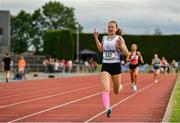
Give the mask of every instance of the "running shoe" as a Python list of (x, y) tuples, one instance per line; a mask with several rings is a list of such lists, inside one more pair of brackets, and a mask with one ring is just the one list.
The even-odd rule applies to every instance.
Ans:
[(135, 84), (133, 90), (136, 91), (137, 91), (137, 86)]
[(119, 92), (123, 91), (123, 87), (121, 83), (119, 86)]
[(112, 112), (111, 108), (108, 108), (106, 114), (108, 118), (110, 118), (112, 114)]

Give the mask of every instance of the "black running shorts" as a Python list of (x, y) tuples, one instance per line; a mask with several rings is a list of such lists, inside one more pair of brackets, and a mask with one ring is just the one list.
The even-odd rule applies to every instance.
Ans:
[(102, 66), (101, 72), (105, 71), (111, 74), (112, 75), (116, 75), (121, 73), (121, 64), (119, 63), (103, 63)]
[(135, 64), (133, 64), (129, 64), (129, 68), (132, 70), (134, 70), (140, 65), (138, 64), (133, 65)]

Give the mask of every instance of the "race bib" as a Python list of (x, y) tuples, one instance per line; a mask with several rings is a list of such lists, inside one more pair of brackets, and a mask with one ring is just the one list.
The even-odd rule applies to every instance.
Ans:
[(110, 51), (107, 51), (103, 53), (103, 58), (106, 59), (114, 59), (115, 57), (115, 53)]

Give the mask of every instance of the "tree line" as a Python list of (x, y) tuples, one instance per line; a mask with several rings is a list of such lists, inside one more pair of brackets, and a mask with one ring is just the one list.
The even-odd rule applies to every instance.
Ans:
[(79, 25), (79, 31), (81, 32), (83, 29), (82, 25), (78, 22), (75, 16), (74, 11), (75, 9), (72, 7), (68, 7), (57, 1), (53, 1), (55, 2), (49, 2), (44, 5), (40, 8), (36, 9), (33, 13), (28, 13), (23, 10), (22, 10), (16, 15), (11, 15), (11, 51), (18, 54), (29, 51), (28, 50), (28, 49), (32, 49), (33, 50), (35, 54), (40, 54), (42, 50), (43, 46), (43, 34), (49, 30), (57, 30), (66, 29), (71, 31), (74, 32), (77, 30), (77, 26), (75, 25)]

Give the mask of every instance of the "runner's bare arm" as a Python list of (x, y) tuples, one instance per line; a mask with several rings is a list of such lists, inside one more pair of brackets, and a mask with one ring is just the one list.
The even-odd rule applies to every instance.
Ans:
[(128, 53), (128, 55), (126, 59), (127, 62), (130, 62), (130, 57), (131, 53)]
[(144, 62), (143, 58), (140, 52), (137, 52), (137, 53), (140, 58), (141, 63), (145, 63)]
[(118, 43), (119, 47), (125, 56), (128, 56), (129, 54), (129, 52), (124, 40), (123, 37), (120, 37)]
[(99, 52), (103, 52), (103, 46), (101, 42), (100, 42), (98, 38), (99, 38), (99, 35), (97, 31), (96, 33), (96, 28), (94, 32), (95, 33), (93, 33), (96, 44), (97, 48), (98, 48)]
[(153, 66), (154, 62), (154, 58), (151, 63)]

